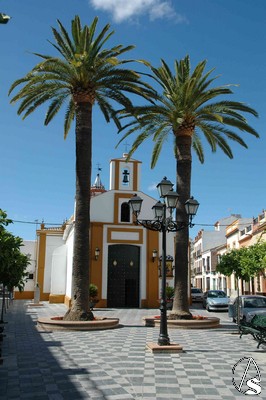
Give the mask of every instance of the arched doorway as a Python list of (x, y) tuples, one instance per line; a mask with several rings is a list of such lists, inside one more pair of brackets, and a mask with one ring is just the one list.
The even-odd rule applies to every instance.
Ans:
[(138, 308), (140, 303), (139, 292), (139, 283), (140, 249), (138, 246), (130, 245), (123, 245), (119, 244), (117, 245), (110, 245), (108, 249), (108, 276), (107, 299), (107, 306), (119, 308), (127, 307), (132, 308)]

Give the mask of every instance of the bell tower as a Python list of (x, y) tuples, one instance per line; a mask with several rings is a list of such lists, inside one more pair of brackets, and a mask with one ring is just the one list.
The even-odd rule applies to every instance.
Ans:
[(141, 165), (141, 161), (136, 160), (132, 159), (127, 160), (128, 154), (124, 153), (122, 158), (114, 159), (110, 160), (110, 190), (131, 191), (140, 191), (140, 179)]

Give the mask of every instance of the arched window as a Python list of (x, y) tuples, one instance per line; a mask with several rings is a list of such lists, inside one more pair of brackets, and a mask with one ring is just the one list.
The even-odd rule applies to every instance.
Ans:
[(130, 222), (130, 207), (128, 203), (126, 202), (125, 202), (121, 204), (121, 222)]

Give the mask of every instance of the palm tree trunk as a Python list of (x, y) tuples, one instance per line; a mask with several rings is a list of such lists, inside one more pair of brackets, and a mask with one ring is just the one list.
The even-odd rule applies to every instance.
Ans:
[[(190, 319), (192, 316), (189, 310), (188, 289), (188, 259), (189, 237), (189, 229), (188, 227), (177, 232), (175, 240), (175, 291), (172, 311), (170, 315), (170, 319)], [(176, 135), (176, 158), (177, 162), (176, 179), (177, 191), (180, 197), (176, 211), (176, 220), (182, 222), (188, 223), (188, 217), (185, 210), (184, 204), (190, 197), (191, 175), (191, 167), (192, 163), (191, 148), (192, 142), (191, 135), (185, 135)]]
[(64, 317), (65, 320), (93, 320), (93, 314), (90, 310), (89, 303), (89, 290), (90, 234), (90, 200), (91, 178), (92, 135), (92, 107), (90, 103), (86, 102), (77, 104), (76, 119), (76, 195), (75, 224), (74, 247), (73, 261), (72, 284), (73, 295), (72, 296), (72, 303), (71, 307)]

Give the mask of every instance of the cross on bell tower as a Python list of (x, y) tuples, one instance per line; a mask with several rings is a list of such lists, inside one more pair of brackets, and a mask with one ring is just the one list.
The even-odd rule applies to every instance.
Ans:
[(131, 144), (127, 143), (127, 140), (124, 144), (125, 148), (125, 152), (127, 155), (128, 151), (128, 146)]

